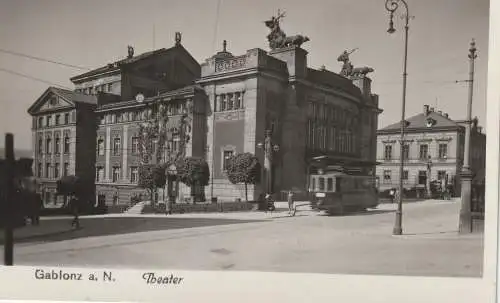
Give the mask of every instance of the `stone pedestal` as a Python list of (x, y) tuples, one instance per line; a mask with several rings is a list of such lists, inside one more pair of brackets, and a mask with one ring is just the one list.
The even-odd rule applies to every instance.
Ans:
[(307, 51), (299, 47), (295, 46), (287, 47), (270, 51), (269, 54), (274, 57), (287, 63), (288, 71), (290, 77), (301, 78), (305, 78), (307, 74)]
[(472, 224), (471, 201), (471, 193), (472, 173), (470, 169), (466, 168), (460, 173), (461, 181), (461, 205), (459, 223), (459, 233), (463, 234), (472, 232)]

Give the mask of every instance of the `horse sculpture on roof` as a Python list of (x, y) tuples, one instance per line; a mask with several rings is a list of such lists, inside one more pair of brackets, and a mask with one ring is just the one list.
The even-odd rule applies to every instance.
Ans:
[(273, 15), (271, 19), (264, 22), (266, 26), (272, 31), (266, 36), (269, 42), (269, 47), (273, 50), (282, 48), (286, 47), (295, 46), (300, 47), (304, 43), (311, 40), (306, 36), (301, 35), (287, 36), (285, 33), (280, 27), (280, 21), (285, 15), (284, 11), (282, 14), (279, 10), (277, 18)]

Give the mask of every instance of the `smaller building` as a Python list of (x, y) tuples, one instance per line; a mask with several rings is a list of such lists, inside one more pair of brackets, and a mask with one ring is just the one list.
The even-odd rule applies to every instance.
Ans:
[(64, 202), (64, 197), (56, 195), (56, 184), (61, 177), (69, 175), (77, 175), (89, 184), (88, 192), (91, 200), (94, 195), (93, 181), (95, 172), (95, 148), (96, 126), (94, 114), (97, 104), (97, 96), (85, 95), (81, 93), (53, 87), (49, 87), (34, 103), (27, 111), (32, 117), (33, 170), (39, 185), (38, 191), (41, 193), (46, 206), (57, 205)]
[[(443, 185), (452, 185), (454, 194), (460, 195), (460, 172), (463, 166), (465, 139), (465, 130), (466, 120), (453, 120), (445, 113), (436, 110), (428, 105), (424, 105), (423, 112), (411, 117), (406, 120), (405, 137), (403, 148), (404, 167), (402, 179), (405, 189), (428, 189), (431, 181), (438, 181)], [(380, 191), (398, 187), (400, 178), (400, 153), (401, 149), (400, 138), (400, 123), (398, 122), (377, 131), (377, 161), (381, 164), (377, 166), (376, 173), (380, 181)], [(470, 167), (474, 175), (474, 182), (484, 183), (486, 146), (486, 137), (478, 123), (478, 119), (474, 118), (472, 122), (471, 138)]]

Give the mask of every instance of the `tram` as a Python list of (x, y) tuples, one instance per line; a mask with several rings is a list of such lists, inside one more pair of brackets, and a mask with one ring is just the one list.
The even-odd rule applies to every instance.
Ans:
[(312, 207), (318, 210), (326, 211), (329, 214), (342, 215), (346, 213), (358, 212), (377, 207), (379, 203), (378, 192), (378, 186), (379, 182), (377, 177), (370, 175), (350, 172), (342, 167), (324, 167), (309, 175), (309, 196), (311, 201)]

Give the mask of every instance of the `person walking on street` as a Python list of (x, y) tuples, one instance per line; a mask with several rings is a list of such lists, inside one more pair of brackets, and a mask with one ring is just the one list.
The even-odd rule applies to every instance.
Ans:
[(288, 192), (287, 202), (288, 201), (289, 214), (292, 214), (294, 211), (294, 206), (293, 193), (290, 189)]
[(389, 190), (389, 196), (392, 204), (393, 202), (394, 204), (395, 194), (395, 189), (391, 188), (390, 192)]
[(71, 211), (73, 215), (73, 219), (71, 223), (71, 226), (77, 229), (81, 228), (80, 227), (79, 216), (79, 202), (77, 198), (76, 197), (72, 197), (72, 198), (70, 201), (70, 205)]

